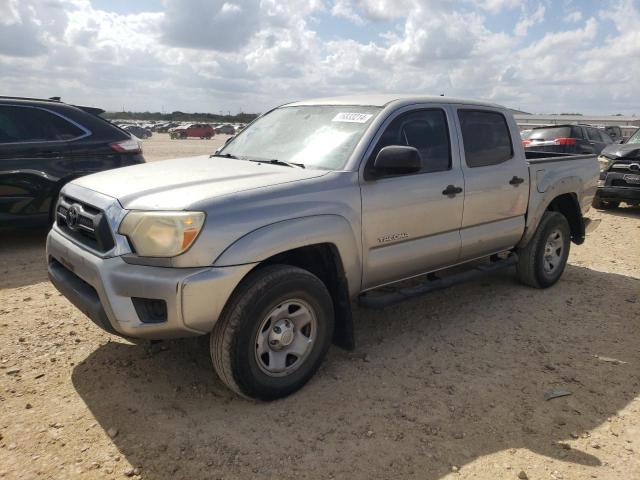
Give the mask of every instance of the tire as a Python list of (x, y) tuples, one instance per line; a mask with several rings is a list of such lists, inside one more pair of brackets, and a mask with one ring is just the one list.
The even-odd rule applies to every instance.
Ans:
[[(267, 401), (287, 396), (304, 386), (319, 368), (329, 348), (334, 328), (334, 313), (332, 300), (326, 287), (318, 278), (306, 270), (286, 265), (275, 265), (262, 268), (248, 275), (238, 286), (225, 307), (210, 337), (210, 351), (215, 371), (223, 382), (232, 390), (242, 396)], [(289, 353), (296, 349), (303, 353)]]
[(619, 207), (621, 202), (617, 201), (605, 201), (598, 199), (600, 198), (595, 197), (592, 203), (593, 207), (597, 209), (608, 210), (615, 209)]
[(571, 236), (569, 224), (565, 216), (556, 212), (546, 211), (543, 216), (534, 235), (526, 246), (517, 252), (519, 257), (517, 267), (518, 278), (523, 284), (538, 288), (547, 288), (555, 284), (561, 276), (565, 268), (569, 253)]

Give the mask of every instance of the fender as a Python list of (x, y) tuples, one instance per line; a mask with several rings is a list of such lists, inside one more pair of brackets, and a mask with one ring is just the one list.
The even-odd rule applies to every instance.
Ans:
[(275, 255), (298, 248), (318, 244), (328, 243), (335, 245), (341, 259), (348, 285), (350, 297), (354, 298), (360, 293), (362, 270), (361, 258), (359, 244), (350, 223), (343, 216), (330, 214), (324, 214), (307, 217), (296, 218), (270, 224), (252, 231), (237, 240), (223, 251), (221, 255), (213, 262), (213, 266), (218, 267), (236, 266), (251, 263), (259, 263)]
[[(576, 193), (584, 190), (584, 185), (582, 179), (577, 176), (562, 177), (558, 179), (560, 172), (548, 172), (542, 168), (536, 170), (531, 180), (535, 182), (535, 188), (532, 184), (530, 191), (529, 208), (527, 216), (524, 235), (516, 247), (523, 247), (531, 240), (543, 215), (547, 210), (554, 199), (565, 194), (571, 194), (575, 200)], [(575, 201), (578, 211), (581, 212), (581, 207), (576, 199)], [(579, 216), (583, 226), (582, 216)]]

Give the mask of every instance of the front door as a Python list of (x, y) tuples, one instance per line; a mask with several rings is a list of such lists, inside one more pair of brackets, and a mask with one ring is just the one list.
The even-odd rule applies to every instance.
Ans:
[(369, 289), (453, 264), (458, 260), (460, 249), (460, 227), (462, 218), (463, 198), (463, 178), (456, 149), (451, 149), (453, 126), (443, 107), (404, 111), (387, 121), (368, 160), (365, 172), (373, 168), (374, 158), (383, 147), (391, 145), (409, 145), (419, 150), (423, 168), (417, 173), (372, 179), (367, 173), (361, 186), (362, 205), (363, 277), (363, 289)]

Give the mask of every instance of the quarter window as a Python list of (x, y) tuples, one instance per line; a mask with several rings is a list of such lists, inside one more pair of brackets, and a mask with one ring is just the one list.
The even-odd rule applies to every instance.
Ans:
[(83, 135), (84, 131), (57, 115), (38, 108), (7, 106), (0, 106), (0, 143), (30, 142), (43, 141), (57, 141), (70, 140)]
[(422, 168), (419, 173), (445, 171), (451, 169), (451, 156), (449, 135), (445, 113), (441, 110), (421, 110), (401, 115), (393, 120), (384, 132), (374, 150), (371, 161), (372, 163), (381, 149), (387, 146), (410, 146), (416, 148), (421, 156)]
[(459, 110), (458, 115), (461, 125), (466, 163), (470, 168), (501, 164), (513, 158), (513, 147), (507, 123), (503, 115), (495, 112), (468, 110)]

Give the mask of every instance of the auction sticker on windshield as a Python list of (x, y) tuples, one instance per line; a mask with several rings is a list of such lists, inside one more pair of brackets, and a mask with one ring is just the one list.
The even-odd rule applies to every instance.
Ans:
[(370, 114), (359, 113), (347, 112), (340, 112), (331, 120), (334, 122), (340, 122), (361, 123), (365, 123), (374, 115)]

